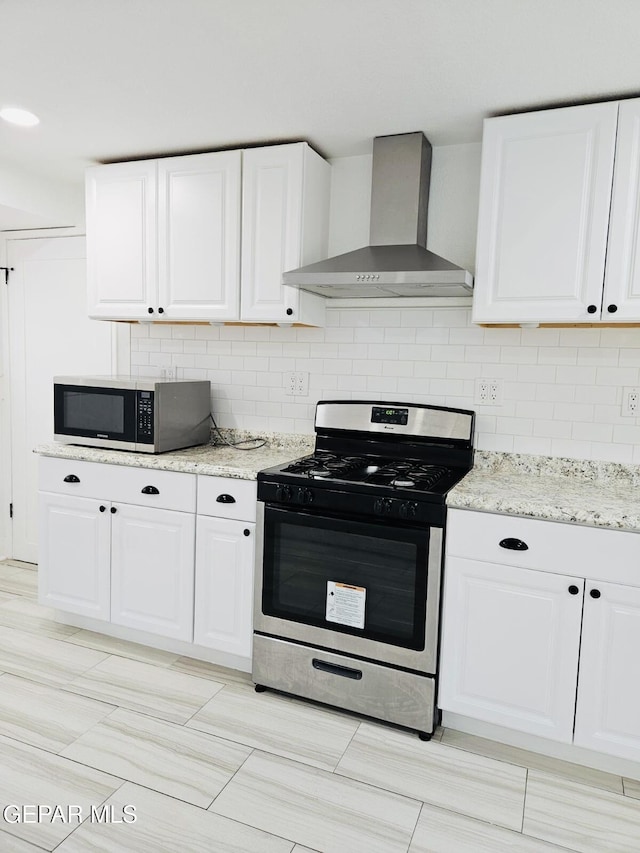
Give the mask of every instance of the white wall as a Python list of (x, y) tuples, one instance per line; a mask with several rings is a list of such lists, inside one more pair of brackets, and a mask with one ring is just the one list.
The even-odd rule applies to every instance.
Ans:
[[(314, 404), (321, 398), (355, 398), (407, 402), (418, 401), (477, 409), (477, 447), (486, 449), (640, 463), (640, 419), (621, 417), (623, 386), (640, 386), (640, 328), (487, 329), (471, 325), (469, 308), (406, 308), (387, 309), (330, 308), (325, 329), (140, 325), (132, 327), (132, 370), (156, 374), (159, 367), (173, 364), (184, 377), (209, 378), (214, 386), (213, 407), (220, 424), (254, 430), (312, 433)], [(480, 164), (480, 145), (463, 145), (434, 149), (429, 220), (428, 248), (473, 271)], [(347, 251), (367, 243), (371, 157), (356, 157), (333, 161), (331, 253)], [(476, 407), (473, 402), (475, 378), (481, 376), (504, 380), (504, 401), (500, 407)], [(284, 372), (301, 369), (310, 372), (309, 397), (289, 397), (284, 394)]]

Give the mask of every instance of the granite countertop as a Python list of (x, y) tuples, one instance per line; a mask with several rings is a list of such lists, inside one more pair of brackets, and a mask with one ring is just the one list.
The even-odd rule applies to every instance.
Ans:
[[(206, 445), (158, 454), (147, 454), (128, 451), (102, 449), (59, 443), (41, 445), (33, 449), (35, 453), (45, 456), (92, 462), (226, 477), (238, 479), (255, 480), (259, 471), (304, 456), (313, 450), (315, 439), (314, 435), (276, 434), (266, 434), (258, 437), (266, 443), (257, 449), (243, 450), (222, 443)], [(225, 432), (225, 437), (230, 441), (248, 438), (248, 434), (230, 430)]]
[(475, 465), (469, 474), (447, 494), (447, 505), (451, 507), (640, 532), (640, 466), (630, 466), (612, 463), (478, 451), (475, 457)]

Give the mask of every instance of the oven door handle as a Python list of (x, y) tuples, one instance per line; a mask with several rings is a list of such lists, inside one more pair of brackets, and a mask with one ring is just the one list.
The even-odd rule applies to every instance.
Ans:
[(362, 680), (363, 671), (352, 668), (323, 661), (313, 657), (312, 662), (313, 668), (332, 674), (337, 675), (355, 680)]

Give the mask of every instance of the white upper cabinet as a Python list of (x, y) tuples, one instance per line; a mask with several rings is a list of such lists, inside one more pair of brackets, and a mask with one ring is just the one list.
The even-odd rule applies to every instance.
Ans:
[[(473, 320), (480, 323), (607, 322), (640, 319), (640, 305), (634, 304), (635, 290), (640, 295), (632, 260), (638, 237), (638, 152), (637, 129), (638, 101), (602, 103), (487, 119), (484, 129)], [(613, 184), (615, 188), (611, 240), (607, 243)], [(621, 268), (627, 272), (630, 283), (624, 283)], [(608, 283), (604, 289), (606, 257)]]
[(149, 319), (148, 309), (157, 305), (157, 229), (156, 224), (157, 186), (155, 161), (139, 161), (92, 167), (86, 172), (87, 271), (88, 289), (88, 312), (91, 317), (107, 319)]
[(97, 166), (86, 171), (89, 316), (105, 319), (198, 322), (249, 321), (321, 325), (324, 321), (324, 299), (282, 285), (282, 272), (325, 257), (327, 249), (330, 166), (304, 142), (253, 149), (219, 152)]
[(162, 159), (158, 161), (158, 304), (163, 310), (167, 320), (221, 320), (237, 318), (239, 300), (241, 151), (215, 153)]
[(241, 152), (214, 153), (93, 167), (87, 171), (87, 239), (89, 316), (105, 319), (188, 320), (220, 321), (236, 318), (238, 313)]
[(266, 322), (322, 324), (324, 320), (324, 298), (282, 284), (282, 273), (319, 260), (326, 256), (328, 236), (328, 217), (330, 170), (329, 164), (305, 143), (249, 149), (244, 152), (241, 299), (241, 319)]

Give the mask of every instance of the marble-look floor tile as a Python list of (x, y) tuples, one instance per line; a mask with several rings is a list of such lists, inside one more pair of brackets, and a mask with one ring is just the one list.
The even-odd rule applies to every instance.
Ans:
[(32, 571), (37, 572), (38, 568), (37, 563), (33, 563), (22, 561), (15, 559), (10, 558), (4, 561), (0, 565), (5, 565), (20, 568), (26, 569)]
[[(121, 786), (122, 781), (103, 773), (83, 766), (45, 751), (34, 748), (0, 736), (0, 803), (5, 804), (49, 806), (53, 809), (57, 805), (64, 807), (71, 805), (79, 806), (83, 815), (89, 814), (92, 805), (98, 806)], [(27, 822), (13, 823), (10, 814), (8, 819), (0, 819), (0, 849), (5, 849), (2, 845), (5, 834), (13, 835), (22, 840), (36, 845), (47, 850), (52, 850), (78, 826), (74, 819), (70, 822), (43, 818), (39, 823)]]
[(584, 853), (637, 853), (640, 848), (640, 801), (620, 795), (596, 789), (533, 770), (528, 775), (523, 833)]
[(494, 741), (450, 729), (445, 729), (441, 742), (446, 745), (513, 764), (550, 773), (566, 779), (617, 793), (622, 793), (622, 778), (614, 774), (572, 763)]
[(5, 832), (0, 835), (0, 848), (3, 853), (42, 853), (43, 848), (31, 844)]
[(636, 799), (640, 799), (640, 781), (624, 778), (623, 781), (623, 787), (625, 795)]
[(114, 706), (76, 695), (23, 678), (5, 674), (0, 677), (0, 734), (4, 735), (49, 751), (58, 752), (68, 745), (114, 710)]
[(51, 685), (64, 685), (79, 675), (107, 658), (107, 655), (88, 649), (71, 645), (66, 642), (0, 626), (0, 670)]
[(230, 820), (139, 786), (127, 782), (106, 804), (114, 807), (114, 815), (122, 815), (125, 804), (135, 806), (136, 822), (117, 824), (85, 823), (57, 848), (56, 853), (175, 853), (180, 850), (184, 853), (290, 853), (292, 846), (291, 842)]
[(252, 749), (221, 740), (184, 727), (125, 710), (119, 709), (82, 736), (62, 752), (64, 756), (84, 764), (204, 808), (208, 806), (250, 754)]
[(78, 632), (78, 628), (60, 623), (55, 621), (55, 609), (41, 606), (37, 602), (25, 597), (14, 597), (0, 603), (0, 625), (16, 628), (30, 633), (34, 633), (58, 639), (65, 639)]
[(179, 655), (159, 649), (131, 642), (106, 635), (82, 629), (82, 630), (75, 629), (75, 633), (68, 638), (68, 642), (114, 655), (125, 657), (158, 666), (168, 666), (178, 659)]
[(205, 732), (225, 738), (324, 769), (333, 770), (358, 728), (359, 721), (352, 718), (348, 719), (321, 708), (268, 693), (255, 693), (253, 688), (227, 685), (191, 719), (187, 725)]
[[(171, 722), (182, 724), (191, 718), (223, 685), (212, 681), (198, 678), (164, 668), (123, 658), (112, 656), (73, 681), (65, 689), (136, 711), (149, 714)], [(81, 647), (72, 647), (76, 650)]]
[(413, 734), (368, 725), (363, 723), (339, 763), (336, 772), (364, 782), (517, 831), (521, 830), (526, 777), (526, 769), (433, 742), (423, 743)]
[(409, 849), (409, 853), (567, 853), (566, 849), (523, 835), (518, 832), (491, 825), (487, 823), (424, 803)]
[(31, 569), (19, 568), (16, 566), (6, 566), (11, 570), (6, 577), (0, 577), (0, 592), (10, 593), (23, 596), (34, 599), (37, 599), (37, 573)]
[(322, 770), (264, 753), (254, 752), (213, 803), (209, 810), (325, 853), (406, 853), (422, 805), (414, 800), (340, 777)]
[(175, 669), (182, 672), (204, 678), (209, 678), (213, 680), (227, 684), (242, 684), (246, 686), (253, 686), (250, 673), (219, 666), (215, 664), (189, 657), (181, 656), (175, 662), (171, 664), (171, 669)]

